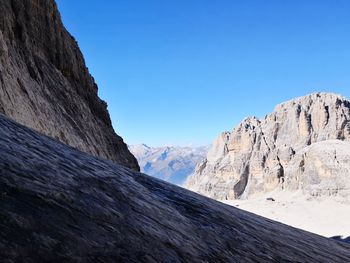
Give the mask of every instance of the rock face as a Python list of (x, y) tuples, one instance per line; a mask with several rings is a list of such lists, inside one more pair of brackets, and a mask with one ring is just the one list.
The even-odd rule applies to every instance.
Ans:
[(302, 189), (306, 194), (315, 195), (337, 195), (349, 198), (350, 180), (350, 101), (338, 95), (326, 93), (316, 93), (280, 104), (273, 113), (260, 120), (254, 117), (245, 119), (231, 132), (222, 133), (211, 148), (205, 160), (197, 166), (195, 174), (190, 177), (186, 183), (186, 187), (192, 190), (217, 199), (229, 199), (246, 198), (268, 192), (277, 188), (284, 189)]
[(329, 140), (315, 143), (298, 152), (290, 163), (286, 166), (285, 173), (285, 180), (284, 184), (288, 189), (293, 190), (300, 188), (306, 193), (312, 196), (337, 196), (344, 200), (350, 200), (350, 143), (338, 140)]
[(98, 98), (96, 84), (86, 68), (83, 57), (75, 40), (66, 30), (63, 25), (54, 0), (0, 0), (0, 112), (21, 123), (79, 149), (99, 157), (139, 170), (136, 159), (131, 155), (123, 141), (113, 130), (106, 103)]
[(204, 159), (207, 153), (209, 146), (195, 147), (177, 147), (173, 146), (159, 147), (150, 147), (144, 144), (139, 145), (133, 145), (129, 146), (130, 151), (134, 154), (138, 161), (142, 172), (174, 184), (180, 185), (184, 183), (188, 176), (194, 172), (197, 163), (198, 163)]
[(350, 248), (348, 244), (325, 238), (272, 221), (207, 198), (151, 177), (137, 173), (133, 170), (93, 157), (11, 121), (0, 114), (0, 262), (199, 262), (350, 262)]

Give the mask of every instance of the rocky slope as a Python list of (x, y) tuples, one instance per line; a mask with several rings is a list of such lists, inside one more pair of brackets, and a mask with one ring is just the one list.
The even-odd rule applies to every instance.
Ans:
[(350, 262), (350, 245), (325, 238), (275, 222), (223, 204), (107, 161), (102, 160), (74, 149), (9, 120), (0, 113), (0, 262), (7, 262), (252, 262)]
[(276, 189), (301, 190), (307, 195), (315, 196), (330, 195), (350, 199), (350, 101), (338, 95), (326, 93), (316, 93), (280, 104), (276, 108), (274, 112), (260, 120), (254, 117), (245, 119), (231, 132), (222, 133), (214, 143), (205, 160), (197, 166), (195, 174), (190, 177), (186, 183), (186, 187), (202, 194), (218, 199), (231, 199), (253, 197)]
[(134, 145), (128, 146), (132, 154), (137, 158), (142, 172), (174, 184), (182, 185), (186, 179), (190, 175), (194, 172), (197, 163), (203, 160), (207, 154), (208, 148), (207, 146), (197, 147), (177, 147), (173, 146), (159, 147), (150, 147), (144, 144), (139, 145)]
[(98, 98), (97, 87), (86, 66), (83, 57), (75, 40), (66, 30), (63, 25), (54, 0), (0, 0), (0, 112), (25, 125), (79, 149), (99, 157), (105, 158), (138, 170), (137, 160), (131, 155), (123, 141), (113, 130), (106, 103)]

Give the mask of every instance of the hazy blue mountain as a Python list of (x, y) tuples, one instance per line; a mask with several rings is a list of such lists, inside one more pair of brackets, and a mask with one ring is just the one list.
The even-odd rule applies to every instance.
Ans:
[(168, 146), (162, 147), (150, 147), (144, 144), (134, 145), (129, 146), (130, 151), (134, 154), (138, 161), (142, 172), (166, 181), (179, 185), (183, 183), (189, 175), (193, 173), (196, 165), (198, 163), (206, 156), (208, 150), (208, 146), (194, 147), (189, 146), (185, 147)]

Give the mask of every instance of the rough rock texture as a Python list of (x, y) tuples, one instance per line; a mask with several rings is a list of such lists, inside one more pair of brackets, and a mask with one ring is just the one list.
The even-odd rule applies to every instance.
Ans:
[(335, 240), (336, 240), (350, 244), (350, 237), (344, 238), (341, 236), (334, 236), (336, 237), (331, 237)]
[(105, 158), (138, 170), (137, 160), (131, 155), (123, 141), (113, 130), (106, 103), (98, 98), (96, 84), (86, 68), (83, 57), (75, 40), (66, 30), (62, 24), (56, 4), (53, 0), (0, 0), (0, 112), (25, 125), (79, 149), (99, 157)]
[(338, 140), (329, 140), (315, 143), (298, 152), (285, 169), (285, 179), (284, 186), (290, 190), (294, 190), (301, 188), (306, 193), (313, 196), (337, 196), (344, 200), (350, 200), (350, 143)]
[(277, 188), (286, 189), (302, 189), (310, 195), (340, 195), (349, 197), (350, 181), (349, 169), (350, 165), (350, 142), (339, 142), (315, 143), (329, 140), (350, 141), (350, 102), (341, 96), (327, 93), (316, 93), (280, 104), (273, 113), (260, 120), (254, 117), (246, 119), (231, 132), (222, 133), (214, 143), (205, 160), (197, 166), (195, 174), (191, 176), (186, 183), (186, 187), (192, 190), (217, 199), (231, 199), (244, 198), (268, 192)]
[(193, 173), (197, 164), (204, 159), (210, 146), (192, 147), (179, 147), (175, 146), (155, 147), (150, 147), (144, 144), (140, 145), (130, 145), (129, 148), (132, 154), (137, 158), (142, 172), (174, 184), (181, 185), (184, 183), (188, 176)]
[(226, 205), (126, 168), (81, 152), (15, 123), (0, 115), (0, 262), (210, 262), (350, 262), (350, 245), (287, 226)]

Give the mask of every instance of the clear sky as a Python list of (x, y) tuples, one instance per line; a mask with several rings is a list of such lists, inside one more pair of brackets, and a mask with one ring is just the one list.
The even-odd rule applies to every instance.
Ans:
[(160, 0), (57, 0), (64, 23), (77, 40), (91, 72), (99, 86), (99, 95), (107, 101), (115, 130), (128, 144), (145, 143), (152, 146), (169, 145), (210, 144), (221, 131), (231, 130), (242, 118), (253, 115), (260, 117), (272, 111), (275, 105), (286, 100), (318, 91), (336, 92), (350, 98), (350, 1), (344, 0)]

